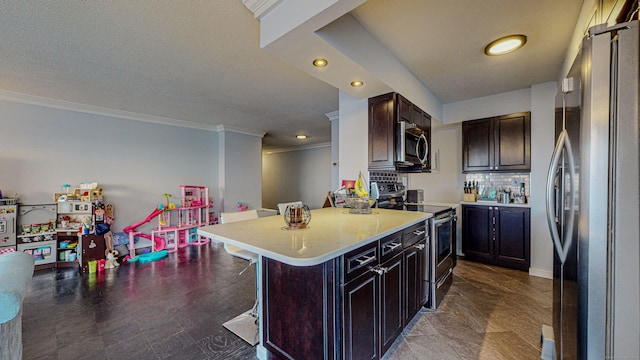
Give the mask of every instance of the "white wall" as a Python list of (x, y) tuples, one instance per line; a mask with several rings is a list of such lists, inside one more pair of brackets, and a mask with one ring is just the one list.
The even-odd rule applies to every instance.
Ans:
[(61, 184), (66, 183), (75, 186), (84, 181), (95, 181), (103, 188), (105, 201), (114, 204), (116, 219), (113, 230), (119, 231), (123, 228), (145, 217), (159, 204), (164, 202), (163, 193), (171, 193), (179, 199), (181, 184), (206, 186), (214, 190), (216, 186), (217, 148), (218, 134), (214, 132), (144, 122), (5, 101), (0, 101), (0, 186), (6, 196), (16, 192), (20, 194), (20, 202), (29, 204), (51, 203), (53, 192), (61, 192)]
[(247, 205), (249, 209), (257, 209), (262, 207), (262, 188), (261, 184), (262, 172), (261, 154), (262, 150), (262, 137), (223, 130), (220, 134), (219, 170), (220, 194), (223, 194), (223, 198), (219, 203), (224, 212), (233, 212), (237, 210), (237, 201)]
[(557, 91), (557, 86), (555, 81), (531, 86), (531, 104), (532, 108), (531, 125), (531, 166), (530, 193), (536, 195), (530, 198), (531, 210), (531, 273), (537, 275), (551, 278), (553, 267), (553, 246), (547, 223), (545, 198), (546, 190), (546, 179), (551, 158), (555, 144), (555, 98)]
[(430, 173), (414, 174), (409, 175), (407, 189), (423, 189), (425, 201), (432, 202), (458, 202), (462, 200), (464, 176), (461, 170), (462, 168), (461, 125), (459, 124), (434, 127), (432, 133), (432, 166), (437, 165), (434, 161), (436, 152), (439, 160), (437, 161), (438, 168)]
[(263, 207), (277, 209), (277, 204), (286, 202), (301, 201), (312, 209), (321, 208), (328, 191), (331, 191), (331, 146), (272, 153), (264, 153), (262, 157), (263, 165), (262, 181), (263, 197)]
[(368, 99), (357, 99), (344, 92), (340, 91), (339, 96), (339, 172), (339, 180), (352, 179), (356, 179), (360, 171), (366, 173), (368, 169), (368, 154), (367, 150), (368, 138)]

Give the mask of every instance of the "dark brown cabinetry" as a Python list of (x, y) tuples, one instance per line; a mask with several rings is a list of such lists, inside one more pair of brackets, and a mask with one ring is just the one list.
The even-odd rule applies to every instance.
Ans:
[(524, 112), (494, 117), (462, 122), (463, 148), (463, 172), (498, 171), (530, 171), (530, 153), (530, 112)]
[(319, 265), (307, 267), (290, 266), (264, 257), (262, 270), (263, 274), (263, 343), (269, 354), (269, 359), (380, 359), (423, 304), (424, 262), (427, 258), (421, 252), (426, 243), (426, 223), (420, 223), (366, 245)]
[[(425, 132), (427, 141), (427, 154), (431, 153), (431, 116), (412, 103), (400, 94), (394, 93), (388, 93), (369, 99), (368, 139), (368, 148), (369, 170), (396, 170), (396, 162), (398, 158), (398, 152), (402, 151), (398, 138), (399, 127), (397, 122), (404, 121), (415, 124)], [(431, 156), (429, 155), (424, 167), (406, 168), (397, 169), (400, 171), (419, 172), (428, 172), (431, 168)]]
[(105, 258), (105, 243), (104, 236), (98, 235), (88, 234), (90, 235), (80, 235), (78, 238), (80, 243), (79, 246), (81, 247), (80, 262), (81, 272), (88, 272), (88, 262), (94, 260), (99, 260)]
[(465, 259), (528, 271), (530, 264), (530, 209), (521, 207), (495, 206), (463, 205), (462, 245)]
[(404, 259), (404, 297), (405, 301), (404, 305), (405, 311), (403, 324), (406, 326), (418, 312), (422, 306), (426, 305), (428, 300), (428, 292), (426, 288), (429, 280), (424, 278), (424, 270), (428, 265), (424, 250), (426, 247), (426, 238), (416, 243), (411, 245), (406, 248), (403, 253)]
[(395, 169), (395, 135), (397, 127), (394, 115), (394, 93), (389, 93), (369, 99), (368, 140), (368, 165), (370, 169), (385, 170), (390, 170)]

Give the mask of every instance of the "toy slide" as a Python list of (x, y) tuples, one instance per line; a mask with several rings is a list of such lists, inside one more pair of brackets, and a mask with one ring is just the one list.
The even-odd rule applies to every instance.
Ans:
[[(164, 212), (156, 207), (147, 217), (140, 221), (124, 228), (123, 232), (130, 235), (131, 240), (135, 236), (146, 238), (150, 240), (152, 239), (151, 235), (149, 234), (140, 233), (136, 232), (136, 228), (142, 225), (151, 221)], [(154, 245), (156, 251), (164, 249), (164, 240), (160, 239), (156, 239), (156, 243)], [(132, 247), (133, 245), (133, 241), (130, 241)]]

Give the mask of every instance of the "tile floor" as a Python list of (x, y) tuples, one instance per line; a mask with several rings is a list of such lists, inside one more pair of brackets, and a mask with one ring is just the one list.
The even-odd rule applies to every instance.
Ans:
[[(125, 264), (116, 269), (96, 274), (79, 274), (75, 269), (36, 270), (24, 303), (23, 322), (24, 359), (255, 359), (255, 349), (222, 327), (222, 323), (253, 306), (254, 279), (252, 270), (237, 276), (247, 263), (231, 257), (218, 244), (183, 248), (161, 261), (145, 264)], [(540, 324), (551, 322), (551, 281), (529, 276), (523, 272), (460, 261), (454, 272), (454, 285), (436, 312), (421, 312), (384, 357), (384, 360), (439, 359), (538, 359), (540, 354), (539, 337)]]
[(530, 276), (525, 272), (480, 264), (463, 260), (459, 260), (454, 272), (454, 283), (436, 312), (423, 312), (413, 320), (383, 359), (384, 360), (445, 359), (449, 360), (472, 359), (540, 359), (540, 332), (542, 323), (551, 325), (552, 309), (552, 280)]

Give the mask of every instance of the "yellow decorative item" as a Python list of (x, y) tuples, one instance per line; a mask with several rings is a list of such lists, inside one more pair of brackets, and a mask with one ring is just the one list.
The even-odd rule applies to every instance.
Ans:
[(369, 196), (368, 189), (367, 191), (368, 186), (365, 185), (365, 181), (363, 180), (363, 176), (361, 172), (360, 171), (357, 179), (355, 183), (355, 191), (358, 196), (359, 197), (364, 198), (362, 197), (367, 197)]

